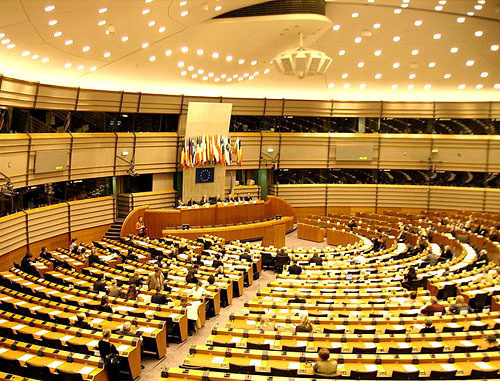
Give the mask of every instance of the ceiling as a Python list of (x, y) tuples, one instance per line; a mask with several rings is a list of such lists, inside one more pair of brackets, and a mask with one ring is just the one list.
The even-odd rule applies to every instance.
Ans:
[[(140, 91), (156, 93), (235, 97), (359, 100), (476, 101), (499, 101), (500, 96), (500, 0), (376, 0), (326, 1), (326, 16), (309, 14), (213, 19), (218, 15), (265, 0), (2, 0), (0, 16), (0, 73), (6, 76), (52, 84), (110, 90)], [(333, 59), (333, 63), (324, 75), (300, 79), (279, 74), (270, 62), (279, 52), (298, 46), (298, 32), (303, 32), (305, 47), (323, 51)]]

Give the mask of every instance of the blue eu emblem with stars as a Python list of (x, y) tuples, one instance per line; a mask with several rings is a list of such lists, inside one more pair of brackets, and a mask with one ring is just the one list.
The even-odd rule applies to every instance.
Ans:
[(196, 168), (196, 183), (210, 183), (214, 182), (214, 168), (212, 167), (210, 168)]

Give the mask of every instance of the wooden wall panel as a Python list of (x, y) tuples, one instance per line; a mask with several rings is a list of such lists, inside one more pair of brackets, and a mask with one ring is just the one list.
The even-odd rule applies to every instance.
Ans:
[(97, 134), (91, 133), (75, 133), (73, 136), (73, 144), (71, 166), (71, 178), (76, 178), (80, 179), (113, 176), (114, 172), (115, 156), (115, 146), (116, 138), (115, 134), (109, 133), (101, 133)]
[(396, 207), (407, 208), (419, 208), (426, 209), (428, 205), (428, 186), (398, 186), (396, 190), (394, 185), (378, 185), (377, 204), (378, 207), (388, 207), (392, 208)]
[(500, 172), (500, 136), (496, 135), (497, 136), (490, 136), (489, 143), (489, 152), (487, 156), (488, 160), (488, 172)]
[(71, 231), (86, 229), (98, 226), (112, 224), (114, 221), (114, 198), (111, 196), (81, 200), (70, 202)]
[(488, 136), (480, 136), (458, 135), (449, 136), (441, 135), (433, 135), (433, 150), (440, 151), (432, 155), (433, 160), (436, 164), (436, 170), (476, 171), (481, 172), (486, 170), (487, 153), (488, 143)]
[(434, 113), (434, 102), (412, 102), (384, 101), (382, 105), (382, 116), (390, 118), (392, 117), (417, 118), (432, 118)]
[(26, 211), (28, 218), (29, 243), (40, 241), (55, 236), (69, 232), (68, 205), (67, 203), (60, 203), (62, 204), (53, 205), (30, 210)]
[(24, 212), (21, 212), (0, 218), (0, 230), (2, 233), (0, 237), (0, 257), (11, 251), (18, 249), (20, 247), (27, 245), (26, 222), (26, 215)]
[(269, 188), (269, 194), (280, 197), (287, 201), (293, 207), (313, 207), (323, 205), (325, 204), (326, 196), (326, 188), (325, 184), (301, 184), (299, 185), (271, 185)]
[(156, 173), (175, 172), (177, 164), (177, 133), (148, 133), (146, 134), (137, 134), (136, 139), (136, 150), (135, 155), (136, 171), (139, 173)]
[(98, 90), (80, 89), (78, 96), (78, 102), (75, 108), (79, 111), (90, 111), (111, 112), (115, 111), (119, 109), (122, 96), (121, 92), (111, 92)]
[(485, 206), (485, 210), (489, 212), (491, 212), (500, 213), (500, 189), (494, 189), (490, 188), (486, 190)]
[(38, 94), (36, 100), (36, 108), (40, 109), (59, 110), (74, 110), (76, 106), (76, 100), (78, 93), (78, 88), (62, 88), (57, 86), (45, 85), (40, 85), (38, 88)]
[(443, 187), (435, 186), (437, 187), (431, 187), (430, 192), (430, 209), (453, 209), (458, 210), (463, 209), (475, 211), (481, 211), (483, 208), (483, 203), (485, 191), (484, 189), (476, 188)]
[(7, 106), (20, 107), (24, 108), (25, 107), (29, 108), (34, 107), (35, 101), (35, 97), (37, 90), (37, 84), (30, 82), (0, 76), (0, 104)]
[(431, 135), (413, 135), (409, 136), (405, 134), (382, 134), (380, 142), (380, 158), (379, 165), (380, 169), (414, 169), (427, 170), (429, 167), (429, 158), (431, 154)]
[[(260, 168), (271, 168), (272, 165), (276, 166), (280, 158), (280, 135), (274, 133), (262, 132), (262, 143), (260, 157), (261, 157)], [(269, 151), (272, 150), (272, 152)]]
[(328, 207), (337, 206), (345, 207), (343, 206), (356, 207), (370, 207), (375, 205), (376, 201), (376, 185), (366, 184), (328, 184)]
[(28, 147), (29, 137), (25, 134), (0, 134), (0, 171), (6, 175), (9, 176), (15, 188), (18, 188), (26, 186), (26, 173), (28, 156)]
[(326, 168), (327, 166), (328, 150), (329, 138), (327, 133), (319, 134), (306, 134), (308, 133), (298, 134), (281, 134), (281, 149), (279, 159), (281, 169), (282, 168)]

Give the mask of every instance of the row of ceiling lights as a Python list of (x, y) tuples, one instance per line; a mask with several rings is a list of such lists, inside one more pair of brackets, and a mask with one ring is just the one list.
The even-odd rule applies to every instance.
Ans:
[[(460, 90), (466, 89), (468, 85), (464, 84), (460, 84), (456, 87)], [(432, 89), (432, 85), (430, 84), (425, 84), (423, 87), (424, 90), (428, 90)], [(484, 88), (484, 84), (477, 84), (474, 89), (480, 90)], [(394, 90), (395, 90), (401, 87), (397, 84), (394, 84), (389, 87)], [(363, 83), (359, 85), (360, 90), (361, 89), (365, 89), (368, 87), (367, 84)], [(417, 87), (413, 84), (410, 84), (406, 87), (411, 90), (415, 89)], [(346, 89), (351, 88), (351, 84), (347, 83), (342, 86), (342, 87)], [(327, 88), (331, 89), (335, 87), (335, 83), (329, 83)], [(493, 85), (494, 90), (495, 89), (500, 89), (500, 83), (498, 83)], [(380, 89), (382, 87), (377, 85), (376, 89)]]

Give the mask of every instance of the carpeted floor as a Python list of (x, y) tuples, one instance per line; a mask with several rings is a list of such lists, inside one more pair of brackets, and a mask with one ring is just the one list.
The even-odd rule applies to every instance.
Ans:
[[(209, 337), (212, 327), (219, 325), (222, 326), (227, 322), (230, 314), (239, 311), (243, 308), (244, 302), (249, 300), (256, 295), (260, 288), (266, 286), (268, 282), (274, 280), (276, 276), (274, 272), (266, 270), (262, 272), (260, 279), (256, 281), (249, 287), (244, 289), (244, 293), (241, 297), (233, 299), (233, 303), (228, 307), (221, 310), (218, 316), (207, 321), (204, 327), (197, 331), (194, 335), (189, 337), (184, 343), (178, 344), (171, 343), (167, 349), (166, 357), (160, 361), (154, 358), (149, 357), (145, 357), (142, 362), (145, 368), (141, 374), (141, 380), (154, 381), (159, 380), (161, 373), (161, 369), (165, 367), (178, 367), (186, 356), (191, 345), (204, 345), (207, 338)], [(302, 247), (303, 248), (322, 247), (326, 246), (326, 242), (319, 243), (301, 240), (297, 238), (296, 230), (286, 236), (286, 246), (290, 248)]]

